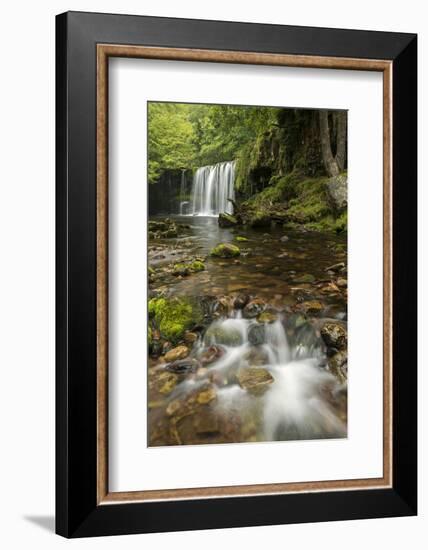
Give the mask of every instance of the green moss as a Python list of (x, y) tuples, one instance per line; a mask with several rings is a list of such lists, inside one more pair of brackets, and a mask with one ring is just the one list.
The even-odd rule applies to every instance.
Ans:
[(345, 211), (336, 219), (334, 225), (334, 229), (337, 233), (341, 233), (347, 231), (348, 223), (348, 218), (347, 211)]
[(165, 298), (153, 298), (149, 300), (148, 307), (148, 313), (150, 318), (156, 317), (157, 314), (165, 307), (167, 302)]
[(199, 272), (205, 270), (205, 266), (203, 262), (198, 260), (194, 260), (190, 265), (190, 269), (194, 272)]
[(148, 327), (148, 343), (149, 349), (151, 348), (153, 340), (152, 333), (152, 329), (150, 325)]
[(174, 343), (180, 340), (183, 336), (185, 331), (189, 329), (196, 324), (200, 323), (202, 319), (202, 314), (200, 309), (197, 304), (193, 303), (188, 300), (176, 298), (168, 300), (164, 298), (154, 298), (149, 301), (148, 310), (149, 308), (149, 316), (154, 318), (154, 322), (159, 329), (163, 337)]
[(174, 265), (173, 270), (173, 274), (175, 275), (179, 275), (184, 276), (189, 275), (190, 271), (189, 266), (183, 263), (178, 263)]
[(240, 248), (235, 245), (228, 243), (220, 243), (215, 247), (210, 250), (210, 255), (216, 257), (227, 258), (236, 257), (240, 255)]
[(249, 240), (248, 238), (241, 236), (239, 236), (239, 235), (235, 237), (235, 240), (238, 242), (245, 242)]
[(326, 178), (320, 178), (318, 179), (312, 179), (301, 181), (297, 186), (297, 194), (296, 198), (290, 200), (289, 204), (288, 215), (291, 220), (300, 223), (318, 222), (325, 216), (331, 213), (331, 209), (328, 200), (326, 189)]

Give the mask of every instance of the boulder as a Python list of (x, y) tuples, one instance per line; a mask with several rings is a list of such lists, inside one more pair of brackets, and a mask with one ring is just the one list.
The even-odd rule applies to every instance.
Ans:
[(328, 348), (334, 348), (338, 350), (346, 350), (347, 346), (347, 332), (345, 328), (342, 324), (338, 323), (330, 322), (325, 323), (321, 329), (321, 336), (323, 340)]
[(252, 300), (246, 304), (246, 305), (243, 309), (243, 316), (246, 318), (254, 318), (260, 315), (266, 308), (266, 303), (261, 299), (257, 299), (257, 298), (253, 300)]
[(267, 369), (260, 367), (252, 367), (239, 369), (237, 375), (237, 379), (240, 386), (243, 389), (254, 395), (260, 395), (266, 391), (274, 379)]
[(347, 174), (338, 174), (340, 175), (330, 178), (326, 183), (327, 195), (334, 209), (340, 211), (344, 210), (347, 206)]
[(263, 344), (265, 341), (265, 328), (263, 324), (254, 324), (249, 327), (248, 332), (248, 339), (251, 344), (256, 346), (259, 345)]
[(220, 227), (232, 227), (238, 224), (238, 220), (232, 215), (228, 213), (219, 213), (218, 219), (218, 223)]
[(264, 311), (257, 317), (257, 321), (261, 323), (273, 323), (278, 320), (278, 314), (274, 312), (270, 311)]
[(164, 357), (166, 362), (171, 362), (186, 358), (189, 353), (189, 349), (185, 346), (183, 344), (172, 349), (166, 353)]

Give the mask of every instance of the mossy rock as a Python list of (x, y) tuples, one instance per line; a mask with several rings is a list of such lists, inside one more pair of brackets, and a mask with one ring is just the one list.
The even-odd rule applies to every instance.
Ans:
[(180, 276), (187, 276), (191, 273), (190, 272), (189, 266), (183, 263), (179, 263), (174, 265), (173, 270), (173, 275)]
[(218, 225), (221, 227), (232, 227), (238, 224), (238, 221), (236, 217), (228, 213), (219, 213), (218, 220)]
[(174, 343), (178, 342), (184, 335), (185, 331), (191, 328), (202, 321), (202, 313), (199, 306), (195, 303), (182, 298), (165, 299), (167, 298), (154, 298), (150, 300), (148, 305), (149, 317), (153, 318), (156, 325), (164, 338)]
[(247, 242), (249, 239), (243, 236), (239, 236), (239, 235), (235, 237), (235, 240), (238, 242)]
[(240, 255), (240, 250), (237, 246), (230, 243), (220, 243), (215, 247), (211, 249), (210, 254), (211, 256), (223, 258), (229, 258), (236, 257)]
[(205, 265), (202, 261), (198, 260), (194, 260), (190, 265), (190, 269), (194, 272), (199, 272), (205, 270)]

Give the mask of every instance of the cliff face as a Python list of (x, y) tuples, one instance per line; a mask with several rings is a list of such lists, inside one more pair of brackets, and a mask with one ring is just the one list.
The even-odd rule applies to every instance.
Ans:
[[(302, 227), (312, 230), (334, 230), (340, 232), (346, 230), (347, 220), (346, 208), (347, 180), (346, 172), (335, 178), (328, 178), (323, 157), (319, 121), (319, 112), (310, 110), (284, 109), (278, 113), (278, 123), (272, 128), (260, 135), (257, 140), (244, 150), (238, 159), (237, 164), (235, 185), (244, 223), (256, 226), (268, 226), (273, 221), (286, 224), (290, 227)], [(330, 138), (332, 154), (335, 155), (337, 144), (337, 128), (334, 114), (329, 114)], [(336, 199), (340, 194), (340, 202)]]
[(267, 187), (275, 184), (275, 178), (297, 172), (301, 177), (313, 177), (325, 175), (325, 171), (323, 163), (317, 111), (296, 109), (282, 109), (278, 114), (278, 124), (259, 136), (257, 140), (243, 151), (237, 161), (236, 188), (244, 199), (262, 191)]
[(148, 207), (149, 215), (166, 214), (180, 214), (180, 202), (189, 200), (192, 186), (192, 170), (185, 170), (183, 179), (183, 170), (176, 170), (168, 169), (163, 171), (157, 182), (153, 184), (148, 184)]

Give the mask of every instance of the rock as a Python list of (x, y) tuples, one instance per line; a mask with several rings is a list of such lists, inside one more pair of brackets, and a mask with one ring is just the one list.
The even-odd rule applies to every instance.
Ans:
[(254, 318), (261, 314), (266, 308), (266, 304), (262, 299), (258, 299), (256, 298), (247, 303), (247, 304), (243, 309), (243, 316), (246, 318)]
[(235, 239), (238, 242), (247, 242), (249, 239), (243, 236), (236, 236)]
[(195, 417), (193, 424), (195, 431), (198, 435), (210, 435), (219, 433), (220, 429), (219, 417), (210, 410), (205, 409), (201, 409)]
[(346, 350), (347, 346), (347, 332), (343, 325), (339, 323), (328, 322), (323, 325), (321, 329), (321, 336), (327, 347), (332, 348), (339, 350)]
[(344, 173), (339, 175), (331, 178), (326, 182), (326, 188), (328, 197), (334, 209), (340, 211), (346, 208), (347, 204), (347, 177)]
[(328, 360), (328, 370), (337, 378), (340, 383), (343, 383), (347, 381), (347, 351), (340, 351), (331, 356)]
[(265, 341), (265, 328), (263, 324), (254, 324), (249, 327), (248, 332), (248, 339), (251, 344), (257, 346), (263, 344)]
[(309, 274), (303, 274), (293, 279), (293, 283), (301, 284), (306, 283), (312, 283), (315, 281), (315, 277), (313, 275)]
[(218, 316), (223, 317), (227, 317), (233, 306), (231, 297), (226, 296), (222, 296), (215, 300), (213, 304), (212, 311), (213, 314), (218, 317)]
[(186, 343), (187, 344), (192, 344), (197, 341), (199, 335), (194, 332), (186, 331), (184, 335), (184, 340)]
[(280, 238), (280, 242), (287, 242), (289, 239), (289, 237), (285, 235)]
[(320, 302), (315, 300), (311, 300), (309, 301), (305, 301), (300, 304), (299, 303), (298, 309), (304, 313), (306, 315), (316, 315), (322, 312), (324, 308), (323, 304)]
[(338, 278), (336, 282), (337, 286), (342, 288), (346, 288), (347, 286), (347, 280), (344, 278)]
[(236, 309), (243, 309), (248, 303), (250, 299), (249, 295), (240, 294), (234, 298), (233, 307)]
[(174, 361), (165, 366), (165, 370), (175, 373), (180, 374), (185, 373), (196, 372), (200, 365), (200, 363), (195, 359), (189, 358), (178, 360)]
[(226, 327), (221, 324), (217, 324), (213, 323), (207, 330), (205, 334), (205, 339), (206, 343), (211, 344), (218, 344), (228, 346), (238, 346), (243, 343), (242, 334), (237, 328), (233, 327)]
[(217, 392), (214, 386), (210, 386), (206, 387), (197, 393), (196, 398), (196, 402), (201, 405), (203, 405), (207, 404), (211, 402), (217, 398)]
[(225, 258), (229, 258), (236, 257), (240, 255), (240, 250), (237, 246), (230, 243), (220, 243), (215, 247), (211, 249), (210, 254), (211, 256)]
[(202, 365), (204, 366), (210, 364), (218, 359), (224, 355), (224, 351), (220, 346), (216, 345), (213, 345), (208, 348), (199, 356), (199, 360)]
[(274, 312), (270, 311), (264, 311), (257, 317), (257, 321), (261, 323), (271, 323), (275, 322), (278, 318), (278, 314)]
[(182, 298), (175, 298), (169, 299), (161, 297), (159, 298), (153, 298), (149, 300), (148, 309), (149, 317), (154, 319), (155, 324), (164, 338), (175, 344), (183, 337), (185, 331), (198, 324), (203, 320), (202, 310), (200, 304), (193, 300)]
[(277, 258), (283, 258), (289, 256), (289, 253), (285, 252), (283, 252), (279, 254), (278, 253)]
[(168, 372), (162, 372), (159, 376), (155, 383), (157, 391), (163, 395), (167, 395), (171, 393), (174, 389), (178, 382), (178, 378), (176, 374)]
[(169, 403), (165, 411), (168, 416), (172, 416), (176, 414), (181, 408), (183, 406), (183, 402), (179, 399), (175, 399)]
[(274, 379), (267, 369), (260, 367), (252, 367), (248, 368), (243, 368), (238, 370), (237, 379), (241, 388), (247, 390), (250, 394), (259, 395), (265, 392)]
[(180, 263), (174, 265), (172, 273), (177, 276), (187, 276), (191, 273), (189, 268), (186, 264)]
[(232, 227), (238, 224), (238, 220), (233, 215), (226, 213), (219, 213), (218, 220), (218, 225), (221, 227)]
[(177, 347), (172, 349), (165, 354), (165, 359), (167, 362), (171, 362), (186, 358), (189, 353), (189, 349), (185, 346), (181, 345)]
[(205, 265), (202, 261), (198, 260), (194, 260), (189, 266), (191, 271), (194, 272), (199, 272), (205, 270)]

